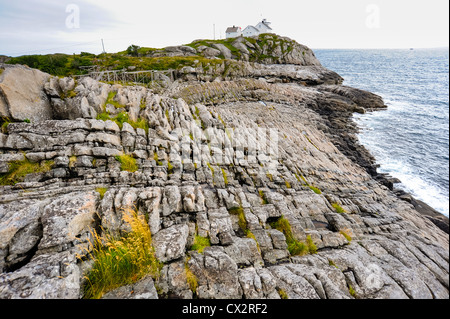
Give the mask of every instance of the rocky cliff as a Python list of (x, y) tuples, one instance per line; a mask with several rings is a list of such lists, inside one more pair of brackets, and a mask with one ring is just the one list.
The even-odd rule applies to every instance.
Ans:
[[(158, 87), (101, 83), (91, 78), (59, 78), (22, 66), (2, 65), (0, 77), (0, 110), (5, 121), (0, 136), (0, 298), (82, 298), (87, 276), (93, 266), (93, 259), (79, 256), (92, 249), (93, 230), (123, 236), (131, 231), (124, 218), (125, 211), (132, 210), (143, 216), (150, 229), (155, 255), (162, 264), (159, 273), (105, 293), (103, 298), (322, 298), (449, 298), (449, 236), (377, 179), (373, 158), (358, 142), (350, 114), (385, 107), (382, 99), (371, 93), (344, 86), (339, 75), (322, 67), (310, 50), (296, 44), (293, 50), (281, 43), (255, 44), (241, 40), (233, 45), (242, 53), (226, 56), (227, 51), (217, 43), (197, 42), (187, 48), (166, 48), (165, 53), (225, 56), (216, 66), (186, 66), (177, 70), (177, 80)], [(252, 54), (259, 46), (267, 57), (258, 61)], [(197, 250), (199, 238), (207, 243)]]

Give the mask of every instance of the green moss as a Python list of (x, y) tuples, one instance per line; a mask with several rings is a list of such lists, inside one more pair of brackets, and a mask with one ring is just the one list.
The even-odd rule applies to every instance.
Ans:
[(288, 189), (292, 188), (291, 187), (291, 184), (286, 180), (285, 179), (285, 184)]
[(308, 185), (309, 188), (317, 194), (321, 194), (322, 193), (321, 190), (311, 185)]
[(357, 297), (357, 296), (356, 292), (352, 286), (352, 285), (349, 284), (348, 287), (350, 295), (356, 299)]
[(337, 203), (333, 203), (332, 206), (336, 211), (338, 213), (343, 214), (341, 213), (346, 213), (346, 211)]
[(352, 237), (349, 235), (348, 231), (344, 230), (341, 230), (340, 233), (342, 235), (346, 238), (348, 242), (351, 242), (352, 241)]
[(26, 175), (34, 173), (44, 173), (50, 171), (54, 164), (54, 161), (46, 161), (39, 163), (33, 163), (28, 160), (22, 161), (14, 161), (9, 163), (9, 169), (8, 173), (4, 174), (0, 174), (0, 185), (10, 185), (12, 186), (20, 182), (23, 182)]
[(161, 160), (160, 162), (157, 152), (155, 152), (153, 157), (156, 162), (157, 166), (163, 166), (163, 164)]
[(173, 174), (174, 170), (174, 168), (170, 161), (168, 161), (168, 173), (169, 175)]
[(204, 249), (211, 246), (211, 243), (209, 238), (198, 236), (200, 235), (196, 235), (194, 239), (194, 243), (193, 244), (190, 248), (190, 250), (195, 251), (196, 251), (199, 253), (203, 253)]
[(207, 165), (210, 170), (212, 174), (213, 177), (215, 172), (214, 169), (210, 163), (208, 161)]
[(138, 169), (137, 160), (130, 155), (120, 155), (122, 156), (118, 156), (114, 157), (120, 162), (122, 171), (136, 172)]
[(222, 173), (226, 187), (228, 184), (228, 180), (226, 171), (222, 168), (221, 171), (222, 169)]

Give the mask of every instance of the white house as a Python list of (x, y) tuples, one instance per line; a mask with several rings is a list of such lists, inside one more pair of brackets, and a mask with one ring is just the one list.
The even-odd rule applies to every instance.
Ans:
[(238, 27), (235, 26), (227, 28), (226, 33), (226, 38), (233, 38), (240, 37), (242, 35), (242, 31), (241, 27)]
[(269, 26), (272, 24), (265, 19), (264, 19), (255, 26), (250, 25), (246, 27), (242, 32), (240, 27), (238, 27), (234, 26), (227, 29), (226, 33), (226, 37), (229, 38), (233, 38), (241, 36), (247, 37), (258, 36), (259, 34), (266, 33), (273, 33), (273, 29)]
[(264, 19), (256, 25), (256, 29), (258, 29), (260, 33), (258, 34), (265, 33), (270, 33), (274, 30), (270, 27), (271, 22), (269, 22), (265, 19)]
[(259, 35), (260, 33), (258, 29), (256, 27), (249, 25), (243, 31), (243, 36), (246, 37), (250, 37)]

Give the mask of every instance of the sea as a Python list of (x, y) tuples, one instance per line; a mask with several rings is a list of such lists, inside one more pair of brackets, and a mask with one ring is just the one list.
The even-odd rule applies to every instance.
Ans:
[(345, 79), (344, 85), (366, 90), (381, 96), (388, 108), (384, 110), (354, 115), (354, 120), (360, 128), (359, 141), (372, 153), (380, 167), (377, 172), (388, 173), (402, 182), (394, 186), (410, 193), (416, 198), (426, 203), (442, 214), (449, 216), (449, 49), (411, 49), (396, 50), (314, 50), (316, 56), (325, 67), (338, 73)]

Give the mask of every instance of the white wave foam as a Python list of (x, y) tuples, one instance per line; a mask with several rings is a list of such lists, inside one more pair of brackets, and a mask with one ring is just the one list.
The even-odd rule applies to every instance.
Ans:
[(411, 194), (416, 198), (424, 202), (448, 217), (449, 215), (449, 198), (448, 194), (444, 193), (441, 188), (426, 180), (422, 177), (416, 174), (413, 169), (407, 166), (404, 162), (390, 159), (385, 159), (380, 162), (380, 167), (379, 171), (383, 173), (388, 173), (392, 176), (398, 178), (402, 183), (395, 186)]

